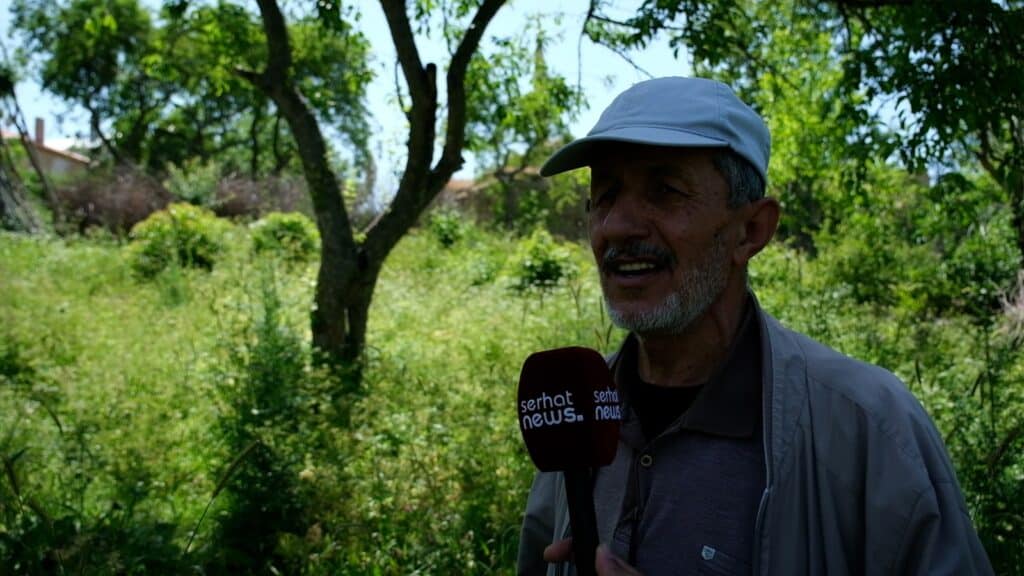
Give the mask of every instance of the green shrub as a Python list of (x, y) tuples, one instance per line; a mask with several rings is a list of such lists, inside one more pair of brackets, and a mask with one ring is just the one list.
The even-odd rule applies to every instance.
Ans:
[(222, 406), (217, 431), (232, 460), (224, 475), (221, 508), (217, 516), (212, 545), (207, 547), (206, 574), (269, 573), (288, 564), (278, 543), (285, 534), (302, 534), (308, 526), (302, 521), (308, 514), (299, 490), (298, 472), (302, 463), (302, 451), (309, 451), (311, 442), (294, 444), (303, 416), (308, 415), (310, 398), (303, 386), (307, 377), (305, 359), (309, 356), (302, 340), (282, 318), (283, 304), (271, 278), (264, 276), (255, 317), (236, 334), (223, 337), (228, 360), (216, 369), (221, 385), (218, 390)]
[(952, 306), (955, 310), (988, 319), (1000, 310), (1000, 298), (1013, 284), (1020, 265), (1020, 255), (1015, 244), (1009, 214), (1002, 212), (990, 221), (971, 226), (968, 233), (951, 252), (944, 263), (944, 272), (948, 280)]
[(564, 279), (574, 276), (577, 272), (571, 253), (567, 247), (558, 242), (544, 229), (537, 229), (528, 237), (520, 241), (512, 263), (514, 267), (512, 274), (515, 279), (514, 289), (524, 291), (532, 288), (542, 290), (552, 288)]
[(857, 304), (898, 305), (906, 311), (925, 312), (932, 316), (948, 314), (968, 314), (983, 322), (991, 322), (1000, 310), (1000, 296), (1012, 285), (1021, 261), (1015, 245), (1015, 235), (1004, 195), (984, 182), (975, 182), (961, 175), (947, 175), (927, 190), (911, 182), (906, 190), (890, 191), (885, 203), (871, 209), (854, 212), (832, 228), (815, 236), (826, 287), (850, 295)]
[(492, 283), (497, 279), (504, 263), (500, 256), (484, 254), (480, 254), (473, 257), (469, 262), (467, 267), (471, 286), (480, 286)]
[(542, 227), (556, 236), (573, 239), (582, 239), (586, 237), (585, 215), (585, 201), (589, 194), (589, 175), (584, 171), (571, 171), (548, 178), (541, 178), (535, 173), (523, 173), (504, 183), (496, 181), (480, 190), (480, 203), (472, 203), (469, 207), (481, 221), (487, 221), (520, 235), (528, 235), (534, 228)]
[(168, 177), (163, 184), (176, 200), (204, 207), (212, 207), (216, 199), (216, 194), (221, 172), (221, 167), (217, 162), (211, 161), (203, 163), (196, 158), (185, 162), (183, 166), (167, 165)]
[[(609, 353), (623, 338), (609, 331), (591, 259), (583, 248), (539, 236), (520, 241), (468, 227), (466, 238), (446, 251), (427, 230), (403, 238), (383, 268), (371, 316), (362, 395), (345, 394), (345, 383), (320, 372), (309, 359), (308, 307), (314, 286), (302, 275), (281, 275), (270, 285), (261, 282), (260, 264), (241, 258), (209, 275), (164, 271), (157, 282), (176, 282), (192, 295), (170, 307), (157, 288), (131, 281), (123, 255), (110, 240), (33, 238), (0, 233), (0, 458), (0, 573), (47, 574), (65, 572), (88, 574), (270, 573), (297, 574), (512, 574), (523, 505), (534, 472), (510, 411), (521, 361), (533, 350), (583, 344)], [(952, 306), (940, 310), (904, 296), (902, 291), (946, 290), (947, 280), (935, 272), (974, 252), (969, 226), (947, 224), (950, 212), (935, 210), (935, 231), (891, 222), (897, 216), (919, 218), (893, 203), (885, 217), (821, 244), (817, 257), (776, 242), (755, 259), (750, 279), (764, 308), (786, 323), (842, 351), (884, 366), (899, 375), (928, 409), (948, 447), (974, 523), (998, 574), (1021, 573), (1024, 524), (1024, 359), (1020, 336), (1024, 294), (1014, 298), (1004, 322), (986, 324)], [(507, 287), (529, 271), (554, 268), (522, 261), (536, 243), (564, 256), (579, 280), (558, 279), (554, 289), (510, 297)], [(858, 256), (870, 282), (856, 291), (835, 280), (836, 257)], [(869, 253), (869, 246), (893, 252), (890, 263)], [(873, 290), (888, 301), (866, 300)], [(846, 268), (844, 283), (858, 278)], [(874, 284), (885, 281), (893, 296)]]
[(304, 262), (315, 258), (319, 250), (319, 233), (314, 223), (303, 214), (274, 212), (255, 222), (250, 226), (254, 250), (258, 253), (272, 254), (290, 262)]
[(877, 244), (880, 239), (891, 238), (893, 233), (887, 228), (889, 223), (874, 215), (865, 213), (858, 213), (852, 215), (832, 232), (825, 232), (818, 235), (816, 241), (821, 250), (819, 259), (825, 274), (826, 284), (849, 295), (857, 304), (869, 302), (891, 304), (895, 302), (895, 286), (903, 269), (897, 265), (896, 249), (901, 246), (891, 246), (887, 249), (879, 249)]
[(431, 214), (428, 224), (428, 229), (435, 239), (445, 248), (450, 248), (465, 237), (465, 223), (462, 216), (453, 211), (439, 211)]
[(151, 278), (172, 265), (210, 270), (224, 249), (224, 236), (231, 225), (215, 216), (208, 210), (187, 204), (171, 204), (167, 209), (157, 212), (135, 226), (130, 233), (131, 264), (134, 272), (142, 278)]

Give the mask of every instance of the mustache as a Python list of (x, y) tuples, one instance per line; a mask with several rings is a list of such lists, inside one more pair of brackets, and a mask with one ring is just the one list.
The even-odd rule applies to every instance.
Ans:
[(634, 241), (629, 243), (612, 245), (606, 249), (601, 259), (601, 268), (605, 269), (613, 264), (616, 260), (624, 258), (637, 259), (654, 259), (659, 266), (672, 266), (675, 262), (675, 258), (671, 251), (652, 244), (640, 241)]

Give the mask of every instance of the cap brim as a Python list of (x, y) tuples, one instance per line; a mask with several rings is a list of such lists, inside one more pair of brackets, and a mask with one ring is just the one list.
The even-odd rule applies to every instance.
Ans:
[(551, 156), (540, 169), (540, 175), (547, 177), (571, 170), (590, 165), (590, 157), (596, 144), (602, 142), (617, 142), (672, 147), (729, 147), (728, 142), (686, 131), (653, 127), (632, 127), (612, 130), (578, 139), (564, 146)]

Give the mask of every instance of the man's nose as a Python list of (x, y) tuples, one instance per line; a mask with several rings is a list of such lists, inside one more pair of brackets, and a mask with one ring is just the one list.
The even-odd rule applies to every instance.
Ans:
[(646, 205), (641, 194), (628, 190), (622, 190), (614, 199), (603, 213), (599, 213), (599, 220), (597, 224), (602, 234), (610, 238), (619, 239), (633, 238), (646, 236), (649, 231)]

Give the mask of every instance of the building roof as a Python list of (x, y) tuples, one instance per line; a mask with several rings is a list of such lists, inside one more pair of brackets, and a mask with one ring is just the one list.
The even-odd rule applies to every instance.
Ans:
[[(51, 145), (40, 145), (30, 138), (26, 141), (36, 149), (41, 152), (62, 157), (74, 162), (86, 165), (90, 164), (90, 159), (86, 156), (68, 149), (76, 143), (73, 139), (58, 139), (61, 147), (55, 147)], [(1, 130), (3, 140), (20, 140), (21, 136), (17, 133), (6, 130)]]

